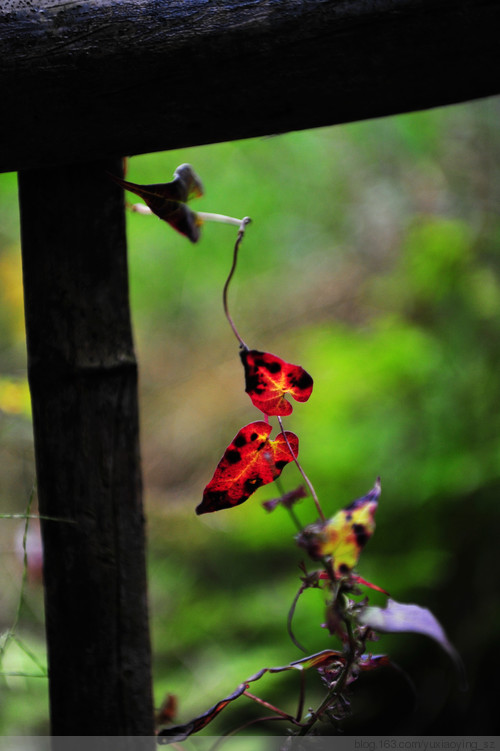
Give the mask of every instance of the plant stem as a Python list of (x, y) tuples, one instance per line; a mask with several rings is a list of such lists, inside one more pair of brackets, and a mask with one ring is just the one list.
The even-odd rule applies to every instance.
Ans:
[(34, 678), (43, 678), (48, 679), (48, 674), (47, 672), (39, 674), (35, 674), (23, 672), (15, 671), (8, 671), (6, 672), (0, 672), (0, 677), (11, 677)]
[(67, 519), (60, 517), (56, 517), (34, 514), (6, 514), (0, 513), (0, 519), (28, 519), (43, 520), (61, 522), (75, 524), (76, 522), (75, 520)]
[(287, 512), (288, 510), (290, 516), (298, 531), (299, 532), (301, 532), (303, 527), (301, 524), (292, 507), (288, 506), (287, 507)]
[(305, 672), (301, 670), (300, 675), (300, 686), (299, 701), (297, 709), (296, 718), (295, 718), (297, 722), (300, 722), (302, 715), (304, 706), (305, 698)]
[(287, 620), (287, 631), (289, 636), (291, 640), (295, 646), (306, 654), (310, 653), (296, 638), (293, 632), (292, 625), (293, 618), (298, 600), (306, 588), (306, 584), (302, 584), (295, 596), (291, 606), (288, 613)]
[(246, 722), (235, 729), (227, 732), (220, 736), (216, 741), (210, 748), (209, 751), (215, 751), (223, 742), (237, 733), (251, 726), (261, 722), (274, 721), (282, 721), (289, 718), (280, 717), (282, 716), (270, 715), (272, 716), (264, 716), (252, 719)]
[(243, 694), (257, 703), (274, 712), (284, 718), (295, 724), (297, 723), (294, 717), (266, 701), (255, 695), (246, 690), (243, 693)]
[[(286, 508), (290, 516), (292, 521), (295, 525), (298, 531), (301, 532), (303, 526), (300, 522), (292, 506), (287, 504)], [(279, 492), (281, 496), (285, 496), (285, 491), (282, 483), (279, 477), (274, 481)]]
[(222, 223), (227, 224), (234, 226), (241, 227), (242, 221), (245, 221), (232, 217), (216, 213), (196, 211), (197, 217), (203, 221), (209, 221)]
[(20, 591), (14, 620), (10, 628), (7, 632), (4, 643), (0, 649), (0, 664), (1, 664), (7, 648), (11, 640), (15, 639), (15, 633), (20, 619), (23, 603), (28, 574), (28, 562), (27, 543), (30, 514), (35, 492), (35, 486), (33, 486), (28, 501), (26, 512), (24, 516), (25, 520), (22, 542), (23, 554), (23, 570)]
[(323, 701), (311, 718), (301, 729), (298, 733), (299, 736), (303, 736), (308, 735), (310, 731), (321, 716), (328, 708), (332, 701), (336, 697), (340, 697), (345, 687), (353, 664), (356, 658), (356, 642), (352, 628), (352, 624), (349, 618), (344, 616), (343, 620), (345, 624), (348, 636), (349, 644), (349, 651), (340, 676), (332, 687)]
[(223, 306), (226, 317), (232, 329), (242, 348), (247, 351), (249, 348), (241, 337), (229, 312), (227, 296), (230, 283), (235, 272), (237, 264), (239, 248), (245, 232), (246, 226), (250, 223), (251, 219), (249, 217), (245, 217), (239, 224), (239, 229), (233, 252), (233, 259), (231, 268), (223, 289)]
[[(241, 226), (242, 220), (225, 215), (209, 212), (203, 212), (197, 211), (196, 216), (204, 222), (217, 222), (239, 227)], [(131, 204), (127, 203), (127, 207), (134, 212), (143, 215), (153, 215), (154, 213), (147, 204), (139, 203)]]
[(284, 438), (295, 463), (308, 487), (321, 520), (324, 522), (326, 518), (321, 507), (317, 494), (312, 484), (295, 455), (286, 435), (280, 415), (277, 418)]
[(41, 663), (37, 657), (21, 639), (17, 636), (13, 635), (12, 639), (18, 646), (32, 661), (39, 669), (41, 672), (41, 677), (48, 677), (47, 667)]

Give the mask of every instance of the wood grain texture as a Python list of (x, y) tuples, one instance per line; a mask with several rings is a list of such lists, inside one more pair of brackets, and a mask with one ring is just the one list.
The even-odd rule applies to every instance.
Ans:
[(120, 163), (108, 162), (69, 168), (23, 172), (19, 175), (29, 379), (33, 411), (39, 505), (41, 514), (67, 519), (73, 523), (43, 521), (45, 603), (52, 735), (152, 736), (153, 728), (144, 533), (138, 434), (137, 371), (130, 329), (123, 194), (105, 175), (104, 169), (120, 174)]
[(500, 93), (498, 29), (500, 25), (500, 5), (497, 0), (150, 0), (87, 2), (5, 0), (0, 2), (0, 87), (4, 115), (0, 122), (0, 171), (127, 155), (313, 127), (431, 107)]

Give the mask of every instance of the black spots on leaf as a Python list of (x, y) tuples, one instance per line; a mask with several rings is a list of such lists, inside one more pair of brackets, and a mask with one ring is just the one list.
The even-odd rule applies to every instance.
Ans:
[[(249, 437), (242, 433), (238, 434), (234, 440), (231, 447), (229, 447), (225, 454), (226, 461), (231, 465), (241, 461), (242, 457), (241, 452), (237, 449), (241, 449), (248, 443), (253, 443), (259, 439), (259, 434), (253, 430)], [(260, 451), (266, 444), (265, 440), (259, 443), (255, 448), (256, 452)]]
[(253, 352), (249, 352), (248, 350), (244, 350), (240, 352), (240, 358), (244, 367), (245, 371), (245, 374), (249, 369), (249, 365), (248, 360), (253, 354)]
[(275, 374), (281, 371), (281, 365), (278, 361), (273, 361), (269, 363), (262, 362), (262, 367), (266, 368), (269, 372)]
[(244, 489), (246, 493), (251, 494), (258, 488), (263, 485), (263, 479), (257, 476), (256, 477), (252, 477), (245, 480), (244, 485)]
[[(242, 359), (245, 366), (256, 370), (260, 368), (266, 370), (270, 373), (275, 374), (282, 370), (282, 366), (278, 359), (272, 359), (273, 357), (265, 353), (255, 350), (248, 353), (242, 353)], [(248, 366), (248, 357), (245, 355), (250, 355), (253, 360), (252, 366)]]
[(297, 366), (295, 370), (291, 370), (286, 373), (286, 378), (291, 390), (306, 391), (304, 390), (312, 389), (313, 383), (313, 378), (303, 369)]
[(195, 511), (197, 515), (217, 510), (220, 508), (226, 508), (230, 506), (227, 501), (226, 493), (222, 491), (214, 491), (205, 492), (202, 502), (196, 507)]
[(278, 359), (274, 359), (265, 353), (260, 351), (255, 350), (245, 351), (240, 352), (240, 357), (244, 367), (246, 383), (246, 391), (253, 391), (261, 386), (258, 374), (258, 369), (265, 369), (270, 373), (275, 374), (281, 371), (282, 366)]
[(245, 376), (245, 389), (247, 393), (252, 392), (262, 393), (265, 391), (265, 387), (262, 385), (260, 380), (257, 374), (252, 374), (247, 369)]
[(313, 380), (311, 376), (304, 370), (302, 370), (299, 378), (295, 378), (293, 375), (289, 375), (290, 380), (293, 385), (302, 390), (310, 388), (313, 384)]
[(350, 522), (352, 519), (352, 514), (349, 510), (349, 512), (345, 513), (345, 518), (347, 522)]
[(347, 564), (343, 563), (338, 566), (338, 570), (341, 575), (348, 574), (350, 570), (349, 566)]
[(360, 548), (364, 547), (369, 538), (365, 526), (362, 524), (352, 524), (352, 528), (356, 538), (356, 541)]
[(255, 361), (249, 360), (249, 355), (254, 354), (242, 350), (240, 357), (244, 367), (245, 381), (245, 389), (246, 393), (255, 393), (262, 394), (265, 390), (265, 386), (261, 381), (258, 374), (258, 371), (255, 366)]
[(275, 463), (276, 468), (281, 471), (288, 463), (288, 461), (284, 460), (280, 460)]

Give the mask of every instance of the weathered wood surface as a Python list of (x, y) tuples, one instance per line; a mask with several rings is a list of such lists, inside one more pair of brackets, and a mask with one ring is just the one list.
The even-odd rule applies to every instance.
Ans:
[(500, 43), (500, 3), (496, 0), (132, 0), (119, 1), (0, 0), (0, 87), (3, 115), (0, 121), (0, 171), (134, 154), (313, 127), (431, 107), (500, 93)]
[(52, 735), (81, 735), (152, 736), (153, 721), (144, 538), (138, 434), (137, 369), (130, 328), (123, 192), (104, 175), (105, 168), (119, 175), (120, 161), (21, 173), (19, 177), (29, 380), (32, 400), (40, 514), (67, 519), (74, 523), (43, 521), (45, 601)]

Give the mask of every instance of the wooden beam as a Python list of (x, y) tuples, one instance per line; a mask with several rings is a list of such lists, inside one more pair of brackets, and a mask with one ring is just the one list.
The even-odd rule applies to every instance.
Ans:
[(0, 171), (6, 171), (140, 153), (315, 127), (437, 106), (500, 93), (500, 47), (498, 40), (500, 5), (497, 0), (210, 0), (128, 0), (124, 2), (61, 0), (0, 0), (0, 87), (3, 115), (0, 121)]
[(41, 514), (70, 521), (43, 521), (45, 603), (52, 735), (59, 736), (94, 735), (153, 736), (153, 719), (145, 564), (145, 550), (138, 435), (137, 370), (130, 328), (123, 192), (105, 176), (105, 169), (120, 174), (121, 163), (108, 162), (21, 173), (19, 177), (29, 383), (32, 397), (39, 506)]

